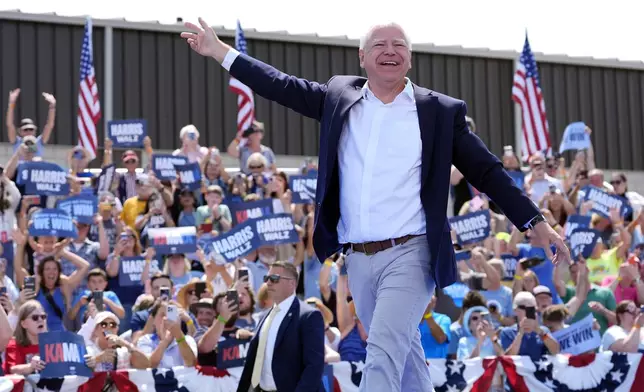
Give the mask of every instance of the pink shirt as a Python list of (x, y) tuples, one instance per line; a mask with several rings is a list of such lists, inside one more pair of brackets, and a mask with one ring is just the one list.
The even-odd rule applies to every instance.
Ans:
[(624, 300), (632, 300), (635, 304), (639, 305), (637, 295), (637, 291), (636, 287), (632, 286), (632, 285), (628, 287), (624, 288), (619, 284), (618, 284), (614, 292), (615, 299), (617, 303)]

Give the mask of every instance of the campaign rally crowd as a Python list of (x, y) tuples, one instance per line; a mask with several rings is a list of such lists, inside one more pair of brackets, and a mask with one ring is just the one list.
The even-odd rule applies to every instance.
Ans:
[[(14, 153), (0, 173), (0, 305), (0, 346), (3, 374), (32, 375), (43, 371), (48, 364), (41, 354), (39, 336), (55, 332), (74, 332), (85, 342), (84, 363), (95, 372), (136, 369), (206, 366), (226, 370), (233, 379), (240, 380), (249, 341), (256, 334), (259, 320), (276, 303), (296, 296), (321, 313), (325, 328), (312, 338), (324, 340), (324, 353), (309, 359), (322, 369), (326, 364), (365, 362), (368, 336), (354, 310), (342, 253), (320, 262), (313, 251), (316, 161), (306, 159), (296, 176), (280, 171), (272, 149), (262, 144), (264, 125), (256, 121), (227, 145), (226, 154), (239, 159), (239, 170), (225, 170), (219, 148), (200, 145), (200, 131), (190, 124), (178, 131), (181, 147), (170, 155), (154, 153), (151, 139), (138, 132), (140, 147), (115, 153), (116, 146), (138, 138), (105, 138), (100, 177), (86, 169), (93, 156), (80, 146), (69, 151), (66, 169), (43, 160), (54, 126), (56, 99), (45, 93), (50, 115), (41, 132), (31, 119), (14, 120), (14, 109), (21, 91), (13, 90), (10, 94), (5, 124)], [(453, 217), (450, 221), (461, 281), (437, 292), (417, 325), (428, 364), (441, 359), (452, 365), (478, 358), (512, 355), (538, 360), (546, 355), (594, 352), (637, 353), (644, 349), (644, 312), (639, 311), (644, 302), (644, 263), (642, 196), (628, 190), (628, 178), (619, 172), (608, 178), (595, 166), (592, 147), (577, 151), (570, 165), (558, 154), (530, 156), (526, 168), (508, 145), (499, 158), (507, 171), (541, 209), (549, 224), (569, 240), (574, 262), (553, 264), (553, 250), (510, 224), (494, 203), (467, 183), (456, 167), (451, 170)], [(506, 374), (498, 367), (488, 390), (503, 390)], [(267, 217), (273, 218), (255, 226), (248, 223)], [(469, 129), (476, 132), (474, 121), (468, 118)]]

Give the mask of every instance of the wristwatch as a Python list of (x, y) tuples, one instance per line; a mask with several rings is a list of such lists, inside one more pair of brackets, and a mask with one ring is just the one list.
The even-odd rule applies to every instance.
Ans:
[(545, 218), (541, 213), (533, 218), (528, 222), (527, 227), (532, 230), (534, 230), (535, 226), (539, 223), (543, 222), (547, 222)]

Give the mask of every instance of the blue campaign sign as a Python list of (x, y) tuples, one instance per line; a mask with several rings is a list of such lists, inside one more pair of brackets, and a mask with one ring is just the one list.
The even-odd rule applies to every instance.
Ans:
[(131, 119), (129, 120), (113, 120), (108, 122), (107, 131), (108, 129), (108, 136), (112, 141), (114, 147), (127, 148), (138, 148), (143, 147), (143, 140), (147, 134), (147, 120), (143, 119)]
[(591, 220), (591, 216), (577, 215), (570, 215), (565, 225), (565, 239), (569, 239), (573, 231), (579, 228), (586, 229), (590, 227)]
[(43, 209), (33, 214), (31, 224), (28, 231), (30, 236), (51, 236), (67, 238), (75, 238), (78, 236), (76, 226), (73, 221), (71, 215), (64, 211), (59, 209)]
[(169, 154), (153, 154), (151, 166), (154, 173), (157, 179), (162, 180), (169, 180), (171, 181), (176, 179), (176, 170), (175, 165), (184, 165), (188, 163), (187, 158), (182, 156), (176, 156)]
[(293, 243), (297, 243), (299, 239), (298, 233), (295, 229), (295, 225), (291, 214), (284, 213), (271, 216), (250, 220), (258, 237), (260, 242), (260, 246), (271, 245), (277, 245)]
[(523, 189), (525, 181), (525, 174), (521, 171), (509, 170), (511, 171), (507, 171), (507, 173), (514, 181), (517, 186), (521, 189)]
[(201, 174), (201, 169), (198, 163), (190, 163), (183, 165), (175, 165), (175, 168), (178, 173), (180, 182), (182, 188), (186, 187), (193, 191), (200, 188), (202, 179)]
[(566, 127), (563, 135), (559, 150), (559, 153), (569, 150), (581, 150), (585, 149), (590, 148), (591, 143), (590, 136), (586, 131), (586, 127), (585, 123), (581, 122), (573, 122)]
[(307, 175), (293, 175), (289, 177), (289, 187), (292, 193), (292, 202), (295, 204), (304, 204), (313, 203), (315, 200), (317, 181), (317, 176)]
[(586, 259), (590, 257), (600, 235), (598, 231), (590, 229), (576, 229), (571, 233), (570, 240), (571, 255), (574, 261), (578, 261), (579, 255)]
[(504, 276), (501, 278), (506, 281), (513, 281), (518, 261), (516, 257), (511, 254), (501, 254), (500, 257), (504, 264)]
[(149, 243), (155, 250), (158, 255), (176, 254), (182, 254), (194, 252), (197, 250), (196, 227), (191, 226), (187, 227), (178, 227), (156, 228), (148, 230), (148, 237)]
[(456, 233), (459, 244), (464, 245), (479, 242), (485, 240), (490, 234), (490, 215), (489, 210), (484, 210), (460, 216), (450, 218), (450, 224), (452, 228)]
[(584, 201), (593, 201), (593, 206), (591, 211), (596, 213), (606, 218), (610, 218), (610, 208), (618, 208), (622, 217), (632, 212), (632, 208), (628, 200), (617, 195), (610, 194), (599, 188), (592, 186), (584, 188)]
[(41, 378), (63, 378), (66, 376), (74, 376), (91, 377), (93, 372), (85, 363), (84, 357), (87, 353), (84, 338), (80, 335), (66, 331), (58, 332), (46, 332), (38, 334), (39, 340), (39, 352), (41, 360), (45, 362), (46, 366), (41, 373)]
[(95, 193), (97, 194), (103, 192), (109, 192), (111, 188), (114, 178), (116, 171), (116, 166), (113, 164), (103, 167), (100, 173), (96, 182), (96, 186)]
[(96, 215), (98, 211), (98, 200), (96, 196), (92, 195), (81, 194), (79, 195), (69, 197), (63, 200), (58, 201), (56, 208), (57, 208), (66, 212), (75, 220), (79, 223), (89, 224), (93, 224), (94, 215)]
[(217, 343), (217, 369), (226, 369), (238, 367), (243, 367), (245, 362), (250, 344), (250, 340), (246, 339), (245, 340), (228, 337)]
[(273, 199), (262, 199), (257, 201), (238, 203), (232, 203), (227, 206), (229, 207), (234, 225), (240, 224), (250, 219), (273, 215), (274, 211), (273, 203)]
[(39, 161), (41, 162), (23, 162), (18, 168), (17, 183), (25, 186), (25, 194), (30, 195), (58, 195), (67, 196), (70, 192), (70, 187), (67, 178), (67, 172), (57, 164)]
[[(122, 257), (120, 261), (119, 278), (119, 285), (122, 287), (131, 287), (133, 286), (138, 287), (142, 286), (141, 277), (145, 264), (145, 257)], [(163, 269), (163, 261), (155, 260), (151, 260), (150, 265), (150, 276)]]

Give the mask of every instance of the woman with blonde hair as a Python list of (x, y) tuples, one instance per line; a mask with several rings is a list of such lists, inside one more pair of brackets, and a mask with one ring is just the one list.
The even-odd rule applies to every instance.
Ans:
[(14, 336), (8, 343), (5, 354), (5, 360), (3, 364), (3, 369), (5, 374), (14, 374), (27, 375), (43, 370), (45, 363), (39, 358), (39, 334), (48, 331), (47, 322), (47, 315), (41, 304), (35, 300), (28, 300), (18, 310), (18, 321), (14, 332)]

